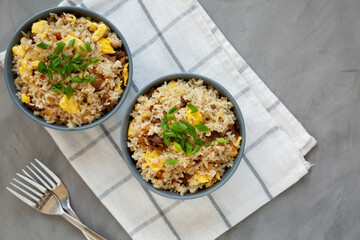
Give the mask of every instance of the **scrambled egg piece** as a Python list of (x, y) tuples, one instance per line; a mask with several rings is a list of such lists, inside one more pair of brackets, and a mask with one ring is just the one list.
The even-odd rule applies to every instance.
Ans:
[(219, 117), (223, 118), (223, 114), (222, 116), (221, 112), (218, 112)]
[(117, 52), (113, 49), (113, 48), (111, 44), (111, 40), (108, 36), (105, 40), (105, 38), (101, 38), (101, 39), (97, 41), (100, 43), (101, 47), (101, 52), (105, 54), (113, 54)]
[(242, 139), (242, 138), (240, 135), (235, 143), (236, 146), (239, 146)]
[(86, 48), (86, 46), (84, 42), (78, 38), (75, 37), (70, 34), (71, 35), (69, 35), (62, 39), (62, 41), (66, 43), (67, 47), (68, 45), (68, 44), (72, 39), (76, 39), (75, 40), (73, 47), (77, 49), (77, 50), (81, 52), (80, 53), (81, 56), (85, 56), (86, 54), (86, 52), (81, 51), (77, 48), (80, 46), (82, 46), (85, 50)]
[(25, 58), (24, 57), (21, 61), (21, 63), (19, 69), (21, 79), (25, 82), (29, 82), (28, 81), (27, 75), (31, 75), (32, 73), (32, 71), (28, 69), (28, 64), (29, 64), (27, 59)]
[(208, 182), (213, 178), (211, 177), (210, 176), (197, 173), (195, 173), (196, 179), (197, 182), (202, 183), (206, 183)]
[(128, 74), (128, 67), (129, 63), (126, 63), (124, 66), (124, 68), (122, 72), (122, 75), (124, 79), (124, 86), (127, 86)]
[(221, 180), (219, 172), (216, 172), (216, 174), (214, 178), (212, 178), (212, 180), (206, 183), (205, 187), (206, 185), (206, 189), (207, 188), (211, 186), (219, 180)]
[(134, 118), (133, 120), (130, 121), (128, 132), (128, 137), (134, 137), (134, 134), (133, 136), (132, 132), (135, 122)]
[(98, 24), (94, 22), (92, 22), (88, 20), (86, 20), (87, 25), (90, 30), (95, 31), (97, 30), (98, 26)]
[(122, 90), (121, 85), (122, 85), (122, 81), (121, 81), (115, 86), (114, 91), (119, 92)]
[(26, 94), (22, 93), (21, 96), (22, 103), (23, 102), (27, 104), (31, 103), (30, 102), (30, 96), (29, 98)]
[(76, 114), (78, 111), (78, 102), (76, 101), (75, 100), (73, 96), (70, 97), (70, 99), (67, 99), (67, 97), (65, 94), (61, 99), (59, 103), (59, 105), (62, 109), (71, 113)]
[(92, 37), (92, 39), (96, 42), (100, 40), (106, 32), (107, 30), (107, 28), (105, 24), (100, 24), (97, 26), (97, 30), (94, 33)]
[(70, 16), (72, 18), (71, 25), (74, 25), (76, 21), (76, 17), (74, 15), (70, 14), (67, 15)]
[(32, 25), (32, 33), (42, 33), (46, 30), (48, 26), (48, 22), (44, 20), (41, 20), (37, 22)]
[(154, 150), (153, 152), (146, 152), (146, 154), (145, 159), (147, 163), (154, 171), (158, 171), (162, 169), (163, 165), (163, 163), (161, 159), (159, 158), (158, 154), (158, 150)]
[(232, 141), (229, 141), (229, 143), (232, 147), (232, 149), (229, 155), (229, 158), (234, 157), (237, 155), (238, 151), (237, 152), (237, 147), (234, 145)]
[(203, 121), (201, 116), (200, 111), (194, 112), (196, 113), (191, 113), (191, 109), (190, 108), (186, 106), (187, 121), (194, 125), (196, 125)]
[(47, 37), (49, 30), (49, 25), (44, 32), (40, 35), (41, 40), (43, 40)]
[(12, 49), (13, 54), (17, 55), (21, 57), (24, 57), (26, 52), (25, 49), (26, 48), (22, 45), (17, 45), (19, 46), (14, 46)]
[(178, 86), (177, 82), (176, 82), (173, 80), (169, 82), (168, 85), (169, 88), (174, 89)]
[(36, 60), (32, 62), (31, 61), (31, 65), (36, 68), (39, 66), (37, 65), (41, 62), (38, 60)]

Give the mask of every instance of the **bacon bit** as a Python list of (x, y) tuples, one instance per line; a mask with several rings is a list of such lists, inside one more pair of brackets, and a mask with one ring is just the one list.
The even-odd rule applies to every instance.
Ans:
[(95, 88), (96, 92), (97, 91), (101, 90), (101, 87), (102, 83), (106, 80), (102, 78), (101, 78), (99, 79), (98, 79), (94, 82), (89, 83)]
[(111, 55), (105, 54), (104, 57), (113, 62), (117, 61), (116, 60), (116, 57), (113, 55)]
[(62, 38), (60, 34), (58, 33), (56, 33), (54, 34), (57, 40), (61, 40)]
[(158, 171), (155, 177), (158, 179), (163, 179), (164, 177), (163, 176), (164, 170), (159, 170), (161, 171)]
[(35, 43), (34, 38), (36, 34), (34, 33), (30, 33), (29, 35), (29, 39), (31, 39), (33, 44)]
[(207, 138), (208, 141), (214, 141), (216, 138), (220, 138), (224, 136), (224, 134), (222, 133), (220, 133), (216, 131), (212, 131), (210, 136), (208, 137)]
[(154, 107), (152, 104), (149, 108), (150, 111), (152, 111)]
[(239, 137), (239, 133), (236, 131), (236, 127), (234, 126), (237, 124), (232, 125), (231, 123), (228, 127), (232, 133), (233, 134), (234, 134), (237, 139)]
[(155, 134), (154, 134), (150, 136), (146, 136), (147, 139), (150, 146), (154, 148), (165, 148), (166, 145), (164, 144), (163, 140), (159, 135)]
[(117, 51), (115, 55), (116, 59), (117, 60), (121, 60), (123, 57), (125, 61), (125, 58), (127, 55), (125, 51), (124, 50), (120, 50), (118, 51)]
[(140, 137), (141, 146), (142, 150), (146, 150), (146, 148), (145, 137), (143, 136)]
[(180, 108), (182, 108), (186, 106), (188, 102), (189, 101), (186, 101), (181, 95), (181, 97), (180, 100), (181, 98)]

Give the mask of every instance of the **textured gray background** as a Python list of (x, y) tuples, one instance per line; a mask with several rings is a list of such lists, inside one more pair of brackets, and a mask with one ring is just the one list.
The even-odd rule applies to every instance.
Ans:
[[(359, 75), (360, 53), (360, 1), (356, 0), (220, 0), (199, 0), (225, 35), (249, 64), (318, 141), (318, 146), (307, 155), (307, 159), (315, 164), (310, 173), (295, 185), (262, 208), (221, 236), (220, 239), (360, 239), (360, 160), (360, 88)], [(130, 239), (126, 233), (89, 189), (72, 168), (45, 130), (41, 127), (22, 115), (8, 95), (1, 68), (0, 73), (0, 151), (1, 155), (0, 176), (0, 239), (84, 239), (79, 231), (60, 218), (41, 215), (14, 198), (4, 188), (17, 171), (35, 157), (39, 158), (49, 166), (62, 178), (69, 188), (73, 207), (84, 222), (109, 239)], [(0, 0), (0, 49), (4, 50), (11, 36), (21, 23), (36, 12), (56, 5), (58, 0), (32, 0), (28, 1)]]

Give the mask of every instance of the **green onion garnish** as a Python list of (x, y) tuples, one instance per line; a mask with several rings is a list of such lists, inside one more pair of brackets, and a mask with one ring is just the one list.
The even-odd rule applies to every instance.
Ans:
[(178, 159), (166, 159), (166, 164), (169, 165), (175, 165), (178, 161)]
[(78, 46), (81, 51), (85, 52), (85, 50), (82, 46)]
[(230, 139), (226, 137), (224, 138), (216, 138), (216, 140), (220, 143), (225, 143), (230, 140)]
[(174, 141), (174, 146), (178, 151), (183, 152), (184, 152), (183, 148), (182, 147), (179, 143), (175, 142)]
[(54, 54), (57, 54), (61, 52), (64, 48), (66, 44), (63, 42), (59, 42), (55, 44), (57, 45), (57, 46), (55, 50), (54, 49)]
[(85, 62), (85, 63), (81, 65), (81, 69), (83, 70), (87, 67), (89, 66), (90, 62), (91, 61), (89, 61)]
[(171, 114), (175, 111), (176, 111), (177, 107), (177, 105), (176, 105), (170, 109), (168, 113)]
[(65, 91), (67, 98), (70, 99), (70, 97), (71, 97), (73, 93), (73, 89), (72, 88), (71, 83), (69, 83), (66, 88)]
[(209, 131), (209, 128), (203, 123), (201, 122), (197, 125), (195, 125), (196, 128), (201, 131)]
[(89, 42), (84, 43), (86, 44), (86, 47), (89, 52), (92, 50), (90, 45)]
[(186, 141), (185, 143), (186, 155), (189, 156), (192, 154), (192, 145), (188, 142)]
[(83, 81), (90, 82), (95, 82), (96, 80), (97, 79), (91, 76), (86, 77), (82, 78)]
[(209, 141), (205, 146), (205, 147), (209, 147), (211, 145), (212, 141)]
[(201, 147), (200, 145), (196, 145), (194, 149), (192, 150), (191, 154), (193, 154), (199, 151)]
[(68, 46), (73, 46), (74, 44), (76, 39), (75, 38), (71, 40), (70, 40), (68, 44)]
[(90, 59), (90, 61), (94, 63), (95, 63), (99, 61), (100, 61), (100, 59), (94, 58)]
[(50, 46), (49, 45), (43, 42), (40, 43), (36, 45), (36, 46), (42, 49), (46, 49)]
[(175, 119), (176, 118), (174, 114), (167, 114), (167, 118), (170, 119)]
[(37, 70), (38, 71), (43, 74), (46, 74), (48, 72), (47, 69), (46, 64), (42, 61), (40, 61), (38, 65)]
[(71, 82), (78, 83), (82, 83), (83, 82), (82, 79), (75, 77), (70, 77), (72, 76), (68, 77), (73, 81)]
[(199, 111), (198, 108), (197, 109), (194, 105), (190, 104), (185, 105), (191, 109), (191, 113), (194, 113)]

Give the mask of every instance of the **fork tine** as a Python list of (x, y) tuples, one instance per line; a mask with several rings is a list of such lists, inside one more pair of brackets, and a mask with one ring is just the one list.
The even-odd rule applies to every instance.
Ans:
[(29, 178), (34, 181), (36, 180), (27, 172), (23, 169), (22, 168), (23, 173)]
[(33, 188), (30, 187), (18, 180), (14, 178), (13, 179), (13, 180), (20, 184), (22, 186), (29, 190), (29, 191), (33, 193), (39, 197), (41, 198), (43, 194), (41, 194), (33, 189)]
[(39, 190), (40, 192), (45, 193), (47, 189), (33, 180), (29, 179), (26, 177), (18, 173), (16, 174), (27, 182), (31, 184)]
[(48, 174), (55, 180), (56, 184), (59, 184), (61, 181), (54, 173), (41, 162), (39, 160), (35, 159), (35, 160)]
[(40, 177), (39, 176), (37, 173), (35, 173), (33, 169), (31, 169), (28, 165), (26, 166), (36, 177), (47, 189), (51, 190), (51, 187), (47, 184), (49, 183), (47, 183)]
[(31, 201), (20, 194), (14, 191), (8, 187), (5, 188), (12, 193), (14, 195), (25, 203), (34, 208), (35, 208), (36, 204)]
[(11, 182), (10, 183), (10, 184), (17, 188), (19, 190), (24, 193), (28, 196), (34, 200), (38, 202), (40, 201), (40, 198), (37, 197), (24, 190), (24, 189)]
[(36, 165), (31, 162), (30, 163), (35, 169), (36, 171), (37, 169), (38, 173), (40, 173), (41, 176), (46, 179), (47, 182), (51, 185), (51, 189), (53, 189), (57, 186), (53, 183), (55, 182), (53, 181), (47, 176), (46, 175), (46, 174), (41, 171)]

